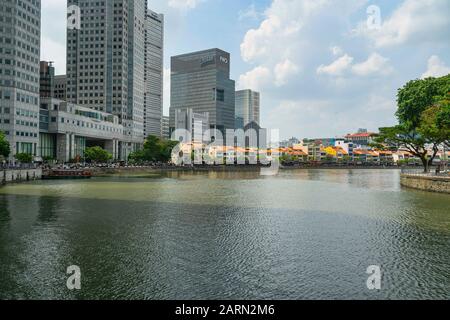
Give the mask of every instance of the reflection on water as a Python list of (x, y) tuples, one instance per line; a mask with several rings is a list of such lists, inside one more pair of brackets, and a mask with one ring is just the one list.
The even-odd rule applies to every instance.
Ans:
[[(90, 181), (46, 181), (0, 187), (0, 298), (43, 298), (76, 299), (83, 298), (134, 299), (325, 299), (348, 298), (373, 299), (418, 298), (450, 298), (450, 196), (407, 190), (399, 187), (399, 172), (395, 170), (291, 170), (272, 177), (262, 177), (256, 172), (170, 172), (145, 176), (97, 178)], [(366, 289), (366, 268), (373, 264), (383, 266), (383, 289), (375, 293)], [(82, 291), (73, 293), (66, 290), (66, 267), (76, 264), (82, 268)]]

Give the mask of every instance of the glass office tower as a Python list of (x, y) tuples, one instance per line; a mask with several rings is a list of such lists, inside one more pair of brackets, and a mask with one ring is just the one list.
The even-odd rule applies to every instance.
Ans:
[(230, 79), (230, 54), (220, 49), (212, 49), (173, 57), (171, 58), (171, 94), (170, 127), (173, 131), (175, 127), (175, 114), (176, 110), (180, 109), (184, 110), (191, 109), (196, 113), (208, 113), (209, 117), (209, 128), (217, 129), (225, 133), (225, 129), (234, 129), (235, 123), (235, 81)]
[(145, 80), (144, 103), (144, 136), (147, 137), (150, 135), (157, 136), (162, 136), (163, 97), (163, 73), (164, 51), (164, 15), (148, 10), (146, 18), (145, 41)]
[(241, 90), (236, 92), (236, 112), (235, 116), (236, 120), (236, 128), (243, 129), (247, 125), (252, 122), (254, 122), (260, 125), (260, 93), (250, 90)]

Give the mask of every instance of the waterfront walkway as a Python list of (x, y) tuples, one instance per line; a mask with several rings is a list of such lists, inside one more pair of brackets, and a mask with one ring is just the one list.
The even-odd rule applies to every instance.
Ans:
[(414, 170), (402, 170), (401, 177), (401, 185), (405, 187), (411, 188), (424, 191), (450, 194), (450, 171), (438, 172), (432, 172), (426, 173), (422, 171)]

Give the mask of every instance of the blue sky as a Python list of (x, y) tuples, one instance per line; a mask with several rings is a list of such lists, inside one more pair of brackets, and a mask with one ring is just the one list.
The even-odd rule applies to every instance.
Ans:
[[(149, 3), (150, 9), (166, 15), (166, 40), (165, 114), (169, 106), (169, 80), (170, 56), (209, 48), (218, 47), (232, 54), (232, 78), (236, 80), (238, 88), (248, 88), (260, 91), (262, 95), (262, 126), (279, 129), (282, 137), (333, 137), (352, 132), (361, 127), (372, 130), (395, 123), (395, 97), (397, 89), (409, 80), (429, 76), (440, 76), (450, 73), (450, 1), (443, 0), (259, 0), (156, 0)], [(42, 0), (42, 59), (55, 61), (58, 73), (65, 73), (65, 0)], [(380, 19), (370, 19), (378, 13), (371, 6), (379, 7)]]

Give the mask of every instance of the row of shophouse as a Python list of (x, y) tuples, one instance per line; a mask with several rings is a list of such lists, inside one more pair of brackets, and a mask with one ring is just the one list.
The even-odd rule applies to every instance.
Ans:
[[(288, 140), (298, 142), (288, 144), (279, 150), (282, 159), (288, 162), (330, 163), (341, 163), (368, 164), (392, 165), (403, 164), (421, 164), (421, 160), (406, 150), (389, 151), (376, 149), (371, 147), (377, 134), (368, 132), (362, 129), (357, 133), (348, 135), (343, 138), (317, 139), (305, 139), (301, 141), (293, 139)], [(437, 163), (449, 160), (450, 152), (442, 148), (436, 156), (435, 161)], [(432, 155), (433, 151), (430, 149), (428, 154)]]
[[(376, 149), (372, 147), (376, 133), (360, 132), (354, 134), (350, 134), (342, 138), (312, 139), (300, 140), (293, 138), (275, 145), (271, 145), (264, 139), (259, 139), (257, 143), (246, 139), (243, 146), (228, 146), (221, 143), (205, 144), (201, 142), (183, 143), (179, 145), (179, 154), (175, 152), (175, 162), (179, 163), (181, 157), (184, 163), (207, 164), (241, 164), (248, 163), (252, 164), (269, 162), (278, 157), (283, 165), (309, 164), (342, 164), (365, 165), (420, 165), (422, 161), (406, 150), (389, 151)], [(436, 164), (447, 162), (450, 152), (443, 149), (437, 155), (435, 159)], [(430, 157), (432, 152), (430, 149)]]

